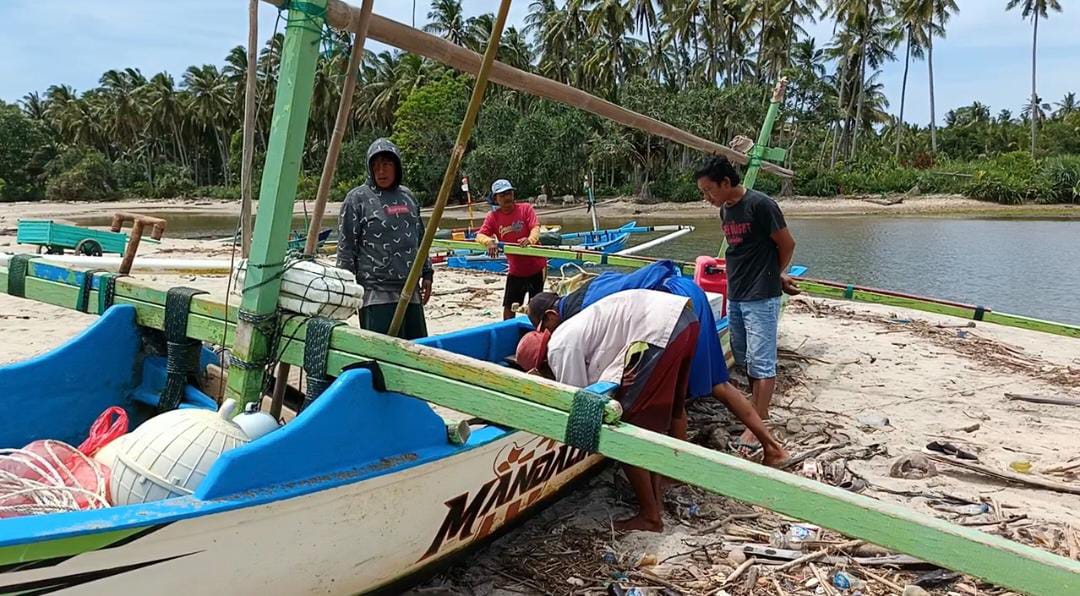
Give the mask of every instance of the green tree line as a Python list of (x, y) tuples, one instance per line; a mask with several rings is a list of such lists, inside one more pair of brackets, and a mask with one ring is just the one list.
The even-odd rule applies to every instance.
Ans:
[[(506, 29), (499, 50), (500, 61), (574, 86), (720, 143), (738, 134), (755, 137), (775, 81), (785, 76), (790, 83), (772, 145), (788, 148), (787, 164), (798, 176), (788, 185), (766, 175), (758, 184), (770, 192), (825, 196), (842, 193), (955, 192), (1002, 202), (1080, 202), (1080, 113), (1074, 92), (1053, 103), (1036, 94), (1037, 24), (1062, 8), (1057, 0), (1010, 0), (1002, 9), (1015, 10), (1032, 26), (1032, 89), (1019, 115), (979, 103), (945, 112), (940, 125), (935, 113), (933, 51), (959, 7), (950, 0), (532, 0), (523, 28)], [(256, 181), (267, 141), (283, 36), (275, 32), (250, 66), (243, 46), (231, 49), (221, 65), (190, 66), (178, 79), (165, 71), (148, 77), (136, 68), (105, 71), (96, 87), (81, 93), (64, 84), (28, 94), (16, 105), (0, 105), (0, 200), (97, 199), (125, 196), (238, 196), (245, 79), (249, 66), (257, 70)], [(571, 108), (496, 86), (491, 87), (463, 165), (476, 190), (498, 177), (510, 177), (524, 194), (578, 192), (589, 174), (601, 192), (680, 201), (699, 198), (688, 173), (701, 154), (667, 141), (616, 125)], [(365, 177), (364, 151), (375, 137), (389, 135), (403, 148), (407, 183), (426, 201), (436, 192), (466, 105), (472, 79), (426, 59), (398, 51), (365, 52), (335, 187), (338, 197)], [(325, 37), (317, 66), (300, 191), (302, 197), (313, 197), (347, 69), (350, 37), (336, 33)], [(476, 51), (483, 51), (493, 25), (493, 15), (465, 16), (460, 0), (433, 0), (424, 30)], [(930, 121), (924, 126), (903, 121), (908, 80), (923, 62), (931, 93)], [(893, 115), (880, 78), (885, 64), (902, 60), (905, 68), (897, 115)], [(833, 36), (824, 42), (810, 37), (804, 27), (820, 18), (835, 23)]]

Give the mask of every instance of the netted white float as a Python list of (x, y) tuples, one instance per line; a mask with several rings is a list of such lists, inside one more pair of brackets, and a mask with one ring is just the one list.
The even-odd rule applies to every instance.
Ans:
[[(278, 304), (284, 310), (310, 316), (320, 316), (344, 321), (357, 312), (362, 303), (364, 288), (355, 282), (355, 277), (352, 273), (311, 259), (290, 257), (285, 263)], [(247, 267), (247, 260), (241, 262), (236, 271), (234, 289), (239, 295), (242, 291)]]

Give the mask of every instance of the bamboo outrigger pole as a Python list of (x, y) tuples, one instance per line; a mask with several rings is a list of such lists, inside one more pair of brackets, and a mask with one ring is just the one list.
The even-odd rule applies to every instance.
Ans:
[(483, 57), (483, 61), (479, 69), (473, 91), (443, 178), (433, 211), (427, 224), (424, 235), (401, 293), (388, 333), (392, 336), (397, 336), (401, 328), (407, 308), (420, 277), (446, 204), (457, 177), (457, 172), (465, 151), (475, 121), (486, 91), (488, 79), (500, 44), (501, 36), (507, 18), (511, 0), (502, 0)]
[(241, 258), (248, 258), (251, 244), (252, 184), (251, 178), (254, 152), (254, 131), (256, 104), (256, 74), (258, 31), (258, 8), (259, 0), (249, 0), (249, 23), (245, 96), (241, 174)]
[[(358, 70), (363, 56), (368, 26), (373, 7), (373, 0), (364, 0), (360, 10), (360, 16), (357, 23), (343, 87), (333, 130), (328, 147), (305, 242), (304, 255), (313, 257), (317, 248), (319, 235), (331, 186), (335, 173), (344, 135), (348, 127)], [(280, 416), (290, 372), (290, 364), (282, 362), (278, 364), (275, 374), (275, 383), (271, 402), (270, 413), (275, 419)]]
[[(489, 80), (500, 85), (580, 109), (628, 127), (652, 134), (706, 153), (722, 155), (738, 164), (748, 164), (751, 159), (748, 155), (692, 134), (676, 127), (628, 109), (565, 84), (500, 63), (495, 62), (490, 71)], [(481, 55), (443, 39), (376, 14), (372, 16), (368, 34), (370, 38), (419, 56), (425, 57), (460, 71), (477, 75), (483, 63)], [(327, 18), (330, 25), (336, 28), (353, 30), (359, 18), (359, 9), (339, 0), (328, 0)], [(793, 171), (771, 163), (763, 163), (761, 169), (782, 177), (793, 177)], [(287, 0), (263, 0), (276, 6), (283, 6)]]

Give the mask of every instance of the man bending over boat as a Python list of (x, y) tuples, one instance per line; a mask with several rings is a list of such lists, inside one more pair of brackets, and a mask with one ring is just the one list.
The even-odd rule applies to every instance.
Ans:
[[(533, 299), (528, 306), (528, 315), (533, 324), (539, 324), (544, 312), (554, 310), (564, 320), (575, 316), (584, 309), (607, 296), (632, 289), (646, 289), (664, 292), (689, 299), (700, 325), (690, 372), (689, 395), (695, 397), (711, 395), (723, 403), (761, 443), (763, 451), (763, 463), (772, 466), (781, 465), (788, 457), (788, 453), (771, 434), (745, 395), (731, 384), (713, 313), (705, 292), (690, 279), (682, 276), (672, 261), (664, 260), (649, 265), (629, 274), (605, 272), (563, 298), (552, 292), (544, 292)], [(684, 435), (676, 438), (686, 439)]]
[[(500, 179), (492, 184), (491, 192), (498, 207), (488, 213), (475, 238), (476, 242), (486, 246), (491, 257), (498, 256), (498, 242), (518, 244), (523, 247), (540, 245), (540, 225), (532, 204), (515, 202), (515, 190), (508, 180)], [(504, 321), (513, 317), (512, 305), (525, 303), (526, 295), (531, 298), (543, 291), (545, 271), (548, 263), (545, 258), (516, 255), (507, 255), (508, 271), (503, 303)]]
[[(580, 388), (600, 382), (618, 383), (616, 396), (623, 409), (622, 421), (656, 432), (685, 438), (686, 420), (684, 405), (699, 324), (687, 298), (649, 290), (629, 290), (601, 299), (565, 322), (554, 309), (544, 311), (539, 327), (522, 338), (516, 352), (517, 363), (524, 369), (550, 375), (560, 382)], [(658, 531), (663, 530), (661, 477), (646, 470), (624, 464), (624, 470), (639, 502), (639, 513), (633, 517), (615, 522), (616, 529)]]
[[(733, 164), (724, 157), (712, 157), (695, 172), (696, 184), (707, 202), (721, 209), (723, 228), (728, 245), (725, 254), (727, 270), (731, 342), (736, 364), (745, 367), (752, 391), (753, 404), (761, 419), (769, 419), (769, 406), (775, 390), (776, 378), (778, 323), (782, 293), (799, 294), (798, 285), (786, 274), (794, 252), (795, 243), (780, 208), (774, 199), (760, 192), (746, 188)], [(741, 438), (744, 443), (753, 444), (756, 439), (748, 429)]]
[[(346, 196), (340, 211), (337, 267), (353, 272), (357, 281), (365, 290), (359, 316), (361, 328), (381, 333), (388, 331), (412, 263), (417, 258), (420, 241), (424, 234), (424, 226), (416, 200), (410, 190), (402, 184), (402, 168), (399, 150), (389, 139), (379, 138), (370, 145), (367, 154), (369, 175), (365, 184), (352, 189)], [(399, 336), (405, 339), (415, 339), (428, 336), (423, 306), (431, 297), (433, 274), (432, 264), (429, 258), (424, 265), (420, 287), (412, 294)]]

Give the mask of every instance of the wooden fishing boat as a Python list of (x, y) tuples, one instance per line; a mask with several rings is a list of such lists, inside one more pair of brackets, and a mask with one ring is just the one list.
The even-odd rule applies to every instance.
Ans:
[[(372, 370), (348, 370), (310, 407), (283, 428), (222, 455), (193, 495), (144, 504), (2, 520), (0, 536), (0, 592), (43, 592), (64, 589), (167, 594), (217, 591), (227, 577), (234, 593), (366, 592), (393, 584), (491, 535), (541, 505), (602, 460), (597, 456), (538, 436), (482, 422), (473, 423), (468, 441), (458, 446), (449, 441), (446, 423), (424, 401), (380, 388)], [(135, 424), (154, 414), (165, 379), (165, 358), (146, 351), (135, 307), (116, 304), (77, 338), (53, 351), (23, 363), (0, 367), (4, 409), (22, 421), (0, 428), (0, 445), (22, 445), (45, 436), (77, 444), (98, 414), (109, 406), (123, 406)], [(511, 353), (529, 325), (521, 320), (494, 324), (417, 342), (474, 358), (497, 362)], [(216, 401), (189, 385), (182, 407), (216, 409)], [(216, 361), (214, 354), (204, 350), (203, 365)], [(39, 380), (51, 377), (47, 390)], [(254, 573), (235, 574), (245, 566)]]
[[(95, 591), (145, 590), (164, 595), (217, 587), (238, 565), (232, 553), (243, 551), (262, 571), (245, 577), (241, 592), (366, 592), (398, 586), (539, 508), (602, 461), (600, 457), (550, 439), (475, 420), (464, 443), (456, 445), (446, 428), (454, 426), (421, 400), (382, 387), (378, 369), (347, 370), (307, 409), (283, 428), (222, 455), (192, 495), (143, 504), (4, 520), (0, 541), (0, 593), (92, 587)], [(52, 351), (25, 362), (0, 367), (4, 409), (34, 423), (6, 425), (0, 432), (0, 445), (22, 445), (45, 437), (77, 444), (96, 416), (110, 406), (123, 407), (136, 427), (156, 413), (166, 375), (166, 358), (154, 351), (134, 305), (115, 304), (80, 335)], [(526, 319), (519, 318), (416, 341), (418, 345), (506, 366), (521, 336), (532, 328)], [(103, 278), (39, 262), (32, 264), (34, 277), (102, 290)], [(181, 408), (215, 409), (218, 402), (194, 386), (187, 386)], [(717, 317), (717, 329), (730, 363), (727, 318)], [(219, 362), (218, 356), (204, 347), (200, 360), (203, 367)], [(287, 528), (289, 548), (282, 550), (282, 528)], [(598, 384), (589, 390), (603, 394), (612, 387)], [(45, 399), (41, 377), (52, 377)]]
[[(602, 253), (617, 253), (625, 248), (633, 229), (639, 228), (634, 220), (618, 228), (559, 234), (559, 248), (577, 248)], [(447, 265), (453, 268), (488, 271), (498, 273), (507, 273), (508, 267), (505, 255), (491, 257), (485, 254), (476, 254), (483, 250), (481, 248), (457, 249), (454, 255), (447, 258)], [(549, 269), (557, 270), (572, 260), (553, 258), (548, 261)]]
[[(294, 250), (298, 251), (303, 249), (307, 241), (307, 233), (294, 231), (290, 233), (288, 245), (289, 250)], [(333, 231), (331, 228), (324, 228), (317, 234), (316, 247), (321, 246), (328, 241)]]

